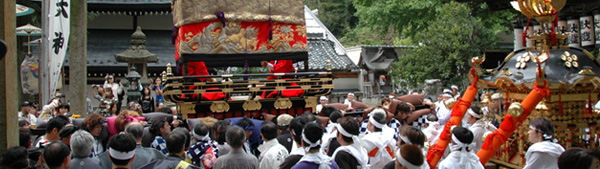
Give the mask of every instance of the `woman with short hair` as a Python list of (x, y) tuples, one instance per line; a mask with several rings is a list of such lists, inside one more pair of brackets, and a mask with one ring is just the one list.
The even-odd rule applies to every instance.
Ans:
[(555, 143), (554, 133), (553, 126), (552, 122), (546, 119), (542, 118), (538, 118), (531, 121), (529, 126), (530, 130), (528, 132), (528, 141), (533, 143), (528, 149), (525, 155), (526, 163), (523, 169), (536, 169), (540, 168), (549, 169), (558, 169), (557, 161), (558, 163), (558, 157), (566, 150), (559, 144)]

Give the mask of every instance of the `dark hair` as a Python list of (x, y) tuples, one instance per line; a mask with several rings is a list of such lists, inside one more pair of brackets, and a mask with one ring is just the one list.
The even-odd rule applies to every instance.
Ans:
[(436, 114), (432, 113), (428, 115), (427, 116), (427, 120), (433, 122), (437, 122), (438, 120), (438, 116), (437, 118)]
[(542, 133), (542, 138), (545, 142), (545, 140), (550, 140), (554, 139), (554, 131), (552, 122), (544, 118), (539, 118), (535, 119), (530, 122), (530, 126), (533, 126), (536, 130), (538, 132)]
[[(475, 106), (471, 106), (470, 109), (474, 112), (481, 117), (483, 117), (483, 113), (479, 107)], [(478, 118), (473, 116), (472, 117), (478, 120), (482, 118)]]
[(301, 143), (302, 137), (301, 139), (301, 134), (305, 124), (306, 124), (310, 121), (305, 117), (307, 116), (298, 116), (296, 117), (290, 121), (290, 131), (293, 136), (294, 134), (294, 139), (296, 142), (297, 143)]
[(52, 142), (52, 143), (46, 146), (43, 151), (43, 157), (45, 161), (49, 168), (54, 168), (58, 167), (64, 163), (65, 159), (69, 156), (70, 152), (70, 150), (68, 146), (61, 142)]
[(240, 148), (243, 144), (246, 137), (245, 130), (238, 126), (232, 126), (228, 128), (226, 132), (226, 139), (231, 148)]
[(215, 139), (219, 144), (224, 144), (226, 141), (226, 132), (229, 127), (230, 127), (230, 123), (228, 121), (222, 120), (220, 120), (216, 122), (213, 127), (213, 132), (215, 136), (214, 140)]
[(182, 127), (178, 127), (174, 129), (171, 133), (176, 132), (184, 136), (185, 137), (185, 141), (184, 144), (185, 150), (188, 150), (190, 146), (191, 139), (189, 138), (191, 138), (190, 131), (186, 128)]
[(397, 105), (396, 112), (393, 112), (395, 116), (396, 114), (397, 116), (398, 112), (410, 113), (411, 111), (411, 106), (407, 103), (409, 102), (399, 101)]
[(28, 167), (28, 153), (26, 149), (26, 148), (20, 146), (16, 146), (6, 150), (6, 151), (2, 153), (2, 159), (0, 160), (0, 164), (2, 168), (19, 169), (23, 169)]
[[(310, 148), (310, 150), (320, 149), (320, 143), (317, 142), (322, 138), (324, 130), (323, 129), (319, 124), (312, 122), (310, 122), (306, 124), (303, 131), (304, 134), (308, 140), (309, 141), (313, 143), (318, 143), (318, 145), (314, 147)], [(305, 142), (304, 146), (307, 147), (309, 146), (307, 142), (303, 140), (301, 141)], [(301, 135), (300, 138), (302, 138)]]
[[(354, 135), (358, 135), (359, 133), (360, 124), (355, 120), (351, 117), (344, 117), (340, 119), (338, 119), (338, 123), (344, 130), (350, 134)], [(346, 142), (353, 143), (353, 141), (351, 137), (349, 137), (342, 135), (343, 140)], [(338, 134), (341, 134), (339, 131)]]
[(80, 129), (78, 128), (80, 127), (74, 126), (68, 126), (64, 127), (64, 128), (60, 130), (59, 134), (60, 138), (66, 138), (70, 136), (75, 132)]
[(30, 122), (29, 122), (25, 120), (19, 120), (18, 125), (20, 127), (24, 127), (26, 125), (30, 125)]
[(31, 133), (30, 129), (26, 128), (19, 128), (19, 146), (26, 148), (28, 148), (30, 145), (31, 137)]
[(261, 127), (261, 130), (260, 128), (261, 133), (266, 140), (270, 140), (276, 138), (277, 136), (277, 126), (272, 122), (264, 122)]
[(339, 112), (340, 111), (336, 109), (336, 111), (332, 112), (329, 116), (330, 121), (334, 123), (337, 123), (337, 120), (342, 117), (344, 116)]
[(326, 106), (328, 107), (323, 107), (321, 110), (320, 115), (322, 116), (329, 117), (332, 113), (336, 111), (339, 112), (339, 110), (334, 107), (332, 107)]
[(456, 126), (452, 131), (452, 134), (456, 136), (457, 139), (461, 142), (465, 144), (469, 144), (473, 142), (474, 137), (473, 133), (468, 129), (460, 126)]
[(130, 134), (136, 139), (142, 138), (144, 133), (144, 126), (141, 125), (143, 124), (137, 123), (129, 123), (125, 128), (125, 132), (128, 134)]
[(83, 122), (83, 126), (87, 131), (91, 131), (95, 126), (100, 125), (104, 122), (104, 117), (98, 113), (93, 113), (86, 116)]
[[(419, 129), (415, 127), (407, 125), (403, 125), (405, 126), (401, 126), (398, 132), (399, 132), (399, 134), (406, 136), (412, 144), (420, 147), (424, 147), (424, 143), (427, 139), (424, 133)], [(403, 144), (405, 142), (400, 139), (400, 140)]]
[(70, 110), (70, 105), (66, 103), (63, 103), (59, 105), (56, 109), (57, 111), (62, 108), (64, 108), (68, 109), (69, 112)]
[(302, 116), (306, 117), (309, 122), (316, 122), (317, 124), (321, 124), (321, 122), (314, 114), (310, 113), (305, 113), (300, 116)]
[(558, 158), (558, 165), (559, 169), (581, 169), (586, 168), (584, 169), (590, 168), (591, 165), (593, 165), (594, 158), (598, 160), (600, 160), (600, 153), (594, 150), (584, 148), (576, 147), (572, 147), (574, 148), (570, 148), (561, 154)]
[[(134, 137), (132, 135), (128, 134), (117, 134), (111, 138), (108, 144), (110, 148), (120, 152), (127, 152), (134, 151), (137, 145), (136, 146), (136, 141)], [(109, 155), (111, 161), (116, 165), (123, 166), (127, 165), (130, 161), (131, 159), (126, 160), (122, 160), (116, 159)]]
[[(382, 113), (373, 113), (372, 116), (375, 121), (381, 124), (386, 124), (386, 114)], [(379, 132), (382, 131), (382, 128), (377, 127), (373, 125), (374, 129), (375, 132)]]
[[(172, 114), (173, 113), (171, 109), (167, 107), (162, 107), (164, 108), (161, 108), (157, 111), (160, 112), (167, 113), (168, 114)], [(157, 106), (158, 108), (158, 104), (163, 102), (157, 102)], [(164, 103), (163, 104), (164, 106)]]
[(187, 137), (182, 133), (180, 132), (170, 132), (165, 139), (167, 147), (168, 152), (173, 153), (178, 153), (182, 151), (186, 142)]
[(254, 127), (255, 126), (253, 122), (248, 118), (245, 117), (241, 119), (235, 124), (245, 130), (248, 130), (250, 126)]
[[(58, 116), (51, 119), (47, 122), (46, 133), (50, 133), (51, 132), (55, 129), (56, 129), (58, 133), (64, 126), (68, 124), (68, 121), (66, 121), (60, 116)], [(64, 117), (63, 115), (62, 117)]]
[(424, 157), (420, 148), (414, 145), (406, 144), (399, 146), (400, 155), (408, 162), (414, 165), (420, 166), (418, 165), (423, 165)]
[(155, 136), (161, 136), (162, 138), (160, 131), (161, 128), (164, 128), (164, 124), (167, 123), (168, 123), (168, 118), (166, 117), (162, 118), (156, 118), (152, 120), (152, 123), (149, 129), (150, 132)]
[(193, 128), (194, 133), (199, 135), (202, 136), (203, 136), (210, 132), (209, 131), (208, 127), (204, 124), (200, 123), (200, 124), (195, 125), (194, 130)]

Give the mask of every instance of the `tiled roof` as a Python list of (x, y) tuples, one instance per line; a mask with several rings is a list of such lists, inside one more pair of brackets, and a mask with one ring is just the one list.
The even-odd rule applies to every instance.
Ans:
[[(110, 67), (121, 66), (127, 66), (127, 63), (120, 63), (115, 60), (114, 55), (123, 52), (129, 48), (131, 35), (135, 31), (111, 30), (88, 30), (87, 55), (87, 66), (93, 67), (96, 66), (106, 66)], [(157, 55), (159, 59), (157, 63), (149, 63), (148, 67), (163, 67), (168, 63), (175, 64), (174, 53), (175, 49), (174, 45), (171, 45), (171, 31), (155, 31), (143, 30), (147, 37), (147, 42), (146, 46), (147, 50)], [(67, 55), (65, 62), (65, 66), (68, 66), (69, 62), (69, 58)]]
[[(115, 60), (114, 55), (122, 52), (129, 48), (131, 34), (134, 31), (114, 30), (88, 30), (87, 57), (87, 67), (126, 67), (127, 63), (120, 63)], [(309, 70), (326, 70), (327, 60), (331, 60), (332, 70), (348, 70), (359, 69), (356, 65), (352, 63), (347, 56), (339, 56), (335, 51), (333, 42), (327, 39), (321, 38), (308, 38), (309, 56)], [(147, 42), (146, 46), (147, 50), (157, 55), (159, 59), (157, 63), (148, 63), (148, 67), (163, 67), (168, 63), (175, 64), (174, 54), (175, 48), (171, 43), (171, 31), (157, 31), (143, 30), (147, 37)], [(299, 65), (302, 71), (304, 67), (302, 61), (295, 65)], [(68, 55), (65, 62), (65, 66), (69, 66)]]
[(307, 34), (319, 35), (319, 38), (324, 38), (329, 40), (333, 42), (335, 51), (338, 55), (346, 55), (346, 51), (345, 48), (329, 30), (307, 6), (305, 6), (305, 17), (307, 32)]
[[(317, 38), (308, 38), (309, 54), (309, 70), (327, 70), (327, 61), (330, 60), (331, 64), (333, 70), (342, 70), (346, 71), (353, 70), (358, 70), (358, 66), (352, 63), (352, 62), (346, 55), (342, 56), (338, 55), (335, 51), (334, 44), (333, 42), (327, 39)], [(301, 71), (304, 67), (304, 62), (302, 61), (295, 64), (296, 68), (299, 64), (299, 68)]]

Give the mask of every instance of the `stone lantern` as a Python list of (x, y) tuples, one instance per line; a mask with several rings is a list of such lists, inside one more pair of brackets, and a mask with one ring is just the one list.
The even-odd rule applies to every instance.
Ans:
[[(141, 27), (138, 26), (135, 32), (131, 36), (130, 47), (125, 51), (114, 56), (118, 62), (128, 62), (128, 72), (132, 71), (132, 67), (135, 65), (136, 67), (141, 68), (141, 81), (146, 87), (150, 82), (147, 76), (148, 72), (147, 71), (147, 63), (152, 62), (156, 63), (158, 61), (158, 57), (154, 54), (150, 52), (146, 49), (146, 35), (141, 31)], [(135, 73), (139, 76), (137, 72)]]
[(127, 87), (126, 95), (127, 97), (127, 102), (134, 101), (140, 102), (138, 101), (142, 98), (140, 90), (141, 86), (139, 83), (140, 83), (140, 78), (142, 77), (136, 70), (136, 69), (135, 65), (131, 67), (131, 71), (125, 77), (127, 81), (127, 82), (123, 85)]

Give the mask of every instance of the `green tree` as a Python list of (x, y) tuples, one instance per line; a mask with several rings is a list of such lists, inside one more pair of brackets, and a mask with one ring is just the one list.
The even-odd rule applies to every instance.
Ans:
[(353, 15), (356, 11), (352, 3), (352, 0), (320, 0), (319, 5), (318, 19), (331, 31), (333, 35), (339, 38), (343, 36), (348, 32), (354, 28), (358, 22), (358, 18)]
[(468, 83), (467, 74), (471, 68), (470, 59), (475, 56), (480, 56), (487, 49), (492, 47), (498, 39), (497, 35), (499, 31), (495, 29), (489, 29), (484, 26), (482, 19), (471, 15), (471, 8), (465, 3), (450, 2), (440, 5), (438, 12), (434, 15), (433, 20), (427, 22), (428, 26), (414, 34), (414, 41), (420, 43), (418, 47), (408, 51), (404, 55), (399, 58), (399, 62), (395, 63), (390, 73), (398, 81), (402, 83), (401, 86), (412, 87), (423, 84), (425, 79), (441, 79), (444, 84), (464, 84)]

